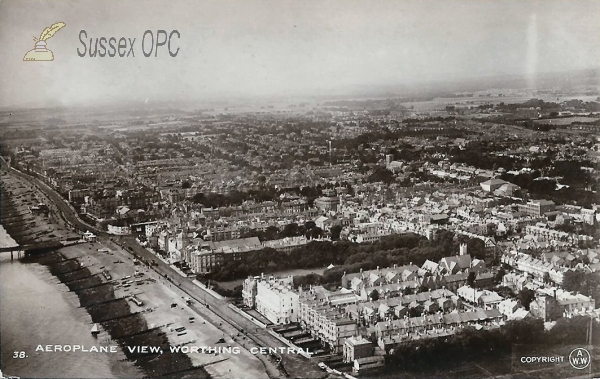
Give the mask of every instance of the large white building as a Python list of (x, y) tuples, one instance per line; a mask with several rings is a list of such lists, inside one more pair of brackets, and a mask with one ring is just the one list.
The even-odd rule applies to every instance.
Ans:
[(264, 279), (258, 280), (256, 287), (256, 297), (254, 303), (256, 310), (268, 319), (275, 324), (286, 324), (298, 321), (298, 301), (299, 297), (297, 293), (293, 291), (293, 275), (286, 278), (275, 278), (271, 276), (268, 280)]

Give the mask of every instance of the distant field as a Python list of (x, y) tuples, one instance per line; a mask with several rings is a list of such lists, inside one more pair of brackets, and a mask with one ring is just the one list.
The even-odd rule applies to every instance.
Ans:
[(27, 139), (7, 139), (3, 141), (3, 143), (10, 147), (16, 147), (21, 145), (25, 145), (37, 143), (39, 140), (36, 138), (29, 138)]
[[(522, 103), (532, 98), (526, 95), (514, 95), (508, 95), (504, 97), (493, 96), (471, 97), (441, 98), (436, 98), (430, 101), (414, 102), (404, 103), (401, 105), (408, 107), (414, 107), (413, 111), (431, 111), (436, 109), (445, 111), (445, 105), (452, 105), (464, 107), (467, 106), (477, 106), (483, 104), (496, 104), (501, 102), (510, 103)], [(550, 101), (556, 98), (544, 97), (543, 101)]]
[[(414, 107), (413, 111), (422, 111), (445, 110), (445, 105), (453, 105), (461, 107), (476, 106), (483, 104), (497, 104), (501, 102), (508, 103), (523, 103), (530, 99), (535, 98), (548, 102), (557, 102), (557, 97), (554, 95), (533, 95), (517, 93), (513, 94), (508, 93), (502, 97), (495, 95), (476, 97), (436, 98), (430, 101), (418, 102), (409, 102), (401, 104), (407, 107)], [(596, 96), (563, 96), (558, 98), (559, 102), (566, 101), (573, 99), (579, 99), (587, 102), (592, 101), (596, 101)]]
[(547, 119), (539, 120), (535, 120), (534, 123), (539, 124), (558, 125), (562, 126), (563, 125), (569, 125), (575, 122), (591, 123), (599, 120), (599, 118), (589, 117), (569, 117), (567, 118)]

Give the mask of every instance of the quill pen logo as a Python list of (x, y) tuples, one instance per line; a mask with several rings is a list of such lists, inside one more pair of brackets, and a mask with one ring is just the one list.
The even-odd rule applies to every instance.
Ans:
[(58, 22), (49, 27), (46, 27), (41, 34), (39, 38), (34, 36), (35, 45), (33, 50), (28, 51), (24, 57), (22, 61), (53, 61), (54, 57), (53, 52), (47, 48), (46, 41), (53, 36), (59, 30), (67, 25), (63, 22)]

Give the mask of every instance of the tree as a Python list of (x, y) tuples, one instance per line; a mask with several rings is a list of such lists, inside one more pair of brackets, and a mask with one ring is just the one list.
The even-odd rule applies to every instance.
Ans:
[(390, 170), (383, 168), (379, 167), (378, 166), (370, 176), (366, 179), (370, 182), (383, 182), (387, 184), (393, 183), (394, 179), (394, 174)]
[(530, 303), (535, 299), (535, 293), (532, 289), (525, 288), (519, 292), (518, 297), (521, 304), (525, 309), (529, 311), (530, 307)]
[(377, 289), (374, 289), (369, 296), (372, 301), (376, 301), (379, 300), (379, 293)]
[(476, 273), (474, 271), (470, 271), (467, 278), (467, 284), (472, 287), (474, 284), (476, 277)]
[(564, 272), (563, 287), (567, 290), (573, 292), (579, 292), (586, 296), (592, 296), (596, 301), (600, 301), (600, 278), (597, 273), (588, 273), (578, 270)]
[(510, 344), (533, 344), (541, 342), (544, 337), (544, 321), (540, 318), (526, 318), (522, 320), (513, 320), (507, 322), (503, 331), (502, 331), (507, 338)]
[(334, 241), (339, 240), (342, 229), (342, 226), (340, 225), (334, 225), (331, 229), (331, 239)]
[(573, 292), (580, 292), (583, 283), (585, 279), (585, 272), (578, 270), (569, 270), (564, 273), (563, 280), (563, 286), (565, 290)]
[(495, 283), (497, 284), (501, 283), (503, 278), (506, 273), (504, 269), (504, 268), (501, 267), (495, 275), (494, 278)]
[(273, 240), (278, 238), (279, 230), (276, 226), (272, 225), (271, 225), (265, 229), (264, 238), (266, 240)]
[(305, 227), (305, 229), (309, 230), (315, 228), (316, 226), (315, 222), (310, 220), (308, 221), (306, 221), (304, 225)]
[(300, 230), (298, 224), (296, 223), (292, 223), (285, 225), (282, 232), (281, 231), (281, 236), (282, 238), (298, 236), (298, 235), (303, 234)]
[(203, 202), (205, 199), (205, 197), (203, 193), (198, 193), (193, 196), (192, 201), (195, 203), (203, 203)]
[(450, 231), (446, 230), (441, 230), (435, 235), (434, 240), (440, 251), (447, 255), (453, 254), (457, 251), (458, 247), (454, 239), (454, 233)]
[[(548, 336), (549, 342), (551, 344), (588, 344), (589, 332), (590, 318), (586, 316), (575, 316), (571, 318), (559, 318)], [(593, 321), (592, 326), (593, 331), (592, 334), (593, 339), (592, 344), (597, 345), (600, 341), (600, 323)]]
[(310, 235), (312, 239), (317, 239), (322, 237), (323, 235), (323, 231), (320, 227), (316, 227), (311, 230), (311, 234)]
[(481, 259), (485, 259), (486, 255), (485, 250), (485, 245), (484, 241), (479, 238), (470, 238), (467, 242), (467, 253), (473, 257), (474, 258)]
[(318, 285), (322, 283), (324, 278), (320, 275), (313, 273), (311, 273), (304, 276), (295, 276), (293, 277), (294, 285), (297, 287), (301, 286), (305, 287), (311, 285)]

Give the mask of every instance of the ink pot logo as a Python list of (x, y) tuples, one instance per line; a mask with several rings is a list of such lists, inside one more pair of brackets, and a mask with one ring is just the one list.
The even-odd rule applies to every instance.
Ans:
[(581, 370), (586, 368), (590, 365), (591, 361), (591, 356), (588, 350), (581, 348), (573, 349), (569, 355), (569, 362), (573, 368)]
[(27, 52), (22, 61), (53, 61), (54, 57), (53, 52), (47, 48), (47, 44), (46, 41), (52, 37), (59, 30), (67, 25), (63, 22), (58, 22), (49, 27), (45, 28), (41, 34), (39, 38), (34, 37), (35, 44), (34, 49)]

